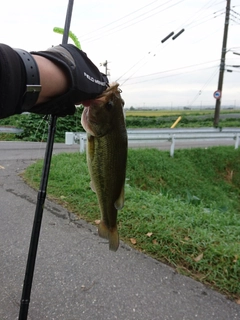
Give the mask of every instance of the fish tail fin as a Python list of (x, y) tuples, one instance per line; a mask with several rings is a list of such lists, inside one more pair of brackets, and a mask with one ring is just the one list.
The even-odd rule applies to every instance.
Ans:
[(119, 235), (117, 229), (117, 228), (112, 229), (114, 230), (109, 231), (109, 250), (113, 251), (117, 251), (117, 250), (119, 246)]
[(117, 251), (117, 250), (119, 246), (119, 237), (117, 229), (117, 227), (113, 228), (110, 231), (109, 229), (103, 221), (101, 221), (98, 227), (98, 232), (99, 236), (105, 239), (108, 239), (109, 241), (109, 250), (113, 251)]

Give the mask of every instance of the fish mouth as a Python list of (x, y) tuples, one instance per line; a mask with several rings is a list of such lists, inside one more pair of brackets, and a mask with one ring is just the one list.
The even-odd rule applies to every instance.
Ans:
[(109, 132), (110, 128), (105, 128), (105, 130), (103, 130), (99, 124), (100, 124), (100, 121), (95, 117), (91, 115), (91, 118), (90, 115), (90, 108), (86, 107), (87, 108), (84, 108), (81, 119), (82, 126), (86, 132), (95, 137), (100, 138), (104, 136)]
[(89, 107), (93, 104), (96, 104), (96, 106), (99, 104), (103, 103), (104, 104), (110, 100), (110, 96), (114, 93), (115, 94), (119, 94), (122, 92), (120, 88), (118, 83), (115, 82), (111, 84), (102, 94), (97, 97), (93, 99), (86, 100), (81, 102), (84, 107)]
[(86, 100), (82, 102), (82, 105), (85, 107), (90, 107), (92, 100)]
[(98, 121), (96, 116), (93, 116), (93, 114), (90, 115), (90, 109), (91, 108), (87, 107), (85, 108), (84, 109), (84, 116), (86, 123), (89, 123), (97, 125), (99, 124), (99, 121)]
[(89, 109), (85, 108), (84, 109), (82, 113), (81, 120), (81, 122), (82, 126), (86, 132), (87, 132), (91, 135), (93, 136), (95, 135), (93, 131), (89, 125), (88, 118), (89, 118), (88, 113), (89, 115)]
[(86, 100), (82, 102), (82, 105), (87, 108), (92, 106), (97, 107), (100, 105), (105, 103), (106, 101), (106, 97), (103, 93), (102, 95), (93, 99)]

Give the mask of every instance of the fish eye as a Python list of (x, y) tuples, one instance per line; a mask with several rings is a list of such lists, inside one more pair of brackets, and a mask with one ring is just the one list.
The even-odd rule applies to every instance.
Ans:
[(105, 107), (109, 112), (111, 110), (113, 106), (113, 102), (111, 101), (109, 102), (105, 105)]

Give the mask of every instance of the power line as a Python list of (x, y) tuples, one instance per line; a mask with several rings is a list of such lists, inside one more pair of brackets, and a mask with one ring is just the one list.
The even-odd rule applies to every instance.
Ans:
[(189, 29), (194, 28), (209, 21), (219, 17), (223, 15), (224, 13), (225, 15), (225, 11), (221, 13), (216, 16), (214, 16), (208, 19), (205, 19), (204, 21), (194, 24), (187, 29)]
[[(202, 17), (199, 19), (197, 20), (192, 18), (195, 17), (200, 17), (204, 11), (205, 10), (214, 6), (215, 5), (216, 5), (217, 0), (213, 0), (207, 3), (197, 11), (194, 15), (190, 17), (190, 21), (187, 25), (189, 29), (189, 27), (192, 23), (193, 25), (192, 27), (196, 26), (196, 22), (206, 18), (207, 17)], [(149, 54), (152, 52), (148, 52), (148, 54), (143, 57), (122, 75), (116, 80), (118, 81), (126, 74), (140, 63), (147, 57), (151, 57), (150, 56)], [(126, 83), (128, 80), (133, 79), (134, 79), (133, 75), (144, 65), (148, 62), (146, 62), (142, 65), (136, 70), (127, 78), (126, 78), (122, 84), (122, 85)], [(172, 38), (175, 39), (186, 30), (184, 29), (182, 29)], [(216, 17), (220, 16), (222, 13), (221, 14), (222, 9), (219, 10), (214, 12), (214, 14), (218, 13), (218, 15)], [(207, 21), (215, 18), (214, 15), (213, 17), (207, 20), (202, 21), (201, 23), (203, 23)], [(168, 38), (167, 39), (173, 35), (173, 32), (172, 32), (164, 39)], [(153, 55), (153, 56), (154, 57), (156, 54)], [(176, 5), (177, 3), (173, 4)], [(185, 20), (188, 21), (189, 19)], [(207, 18), (209, 16), (208, 14)]]
[[(208, 67), (194, 70), (186, 71), (179, 73), (177, 73), (169, 75), (165, 75), (155, 78), (148, 79), (144, 80), (137, 81), (129, 83), (128, 85), (131, 85), (141, 83), (150, 82), (165, 78), (174, 77), (179, 76), (183, 74), (185, 75), (191, 73), (205, 70), (219, 67), (216, 65), (214, 66)], [(169, 71), (166, 71), (162, 73), (165, 73)], [(133, 79), (137, 79), (135, 78), (131, 78), (131, 80)], [(159, 75), (161, 73), (160, 71)], [(176, 68), (175, 70), (177, 70)], [(141, 78), (140, 76), (139, 78)]]
[(180, 76), (196, 72), (201, 71), (201, 72), (205, 70), (210, 69), (217, 68), (217, 66), (211, 66), (213, 67), (208, 67), (196, 70), (185, 71), (181, 73), (179, 73), (168, 75), (163, 76), (152, 79), (150, 79), (139, 81), (133, 82), (126, 85), (127, 86), (133, 85), (136, 84), (148, 82), (152, 82), (158, 80), (167, 78)]
[[(136, 24), (152, 17), (155, 15), (160, 13), (186, 0), (180, 0), (167, 7), (157, 11), (148, 16), (136, 21), (133, 21), (149, 13), (150, 12), (154, 11), (158, 8), (163, 6), (174, 0), (168, 0), (162, 4), (146, 12), (139, 15), (128, 21), (114, 27), (109, 30), (106, 30), (105, 33), (103, 33), (102, 32), (100, 36), (96, 35), (85, 40), (87, 43), (90, 42), (95, 41), (99, 39), (103, 38), (104, 34), (107, 36), (115, 33), (127, 28)], [(100, 30), (99, 29), (95, 31), (97, 32)], [(118, 19), (121, 20), (123, 19)]]
[[(173, 32), (172, 32), (166, 36), (162, 41), (161, 39), (161, 43), (163, 43), (167, 40), (172, 36), (173, 41), (174, 40), (179, 36), (186, 30), (183, 28), (175, 35), (173, 36), (173, 35), (175, 33)], [(205, 7), (209, 8), (213, 6), (217, 1), (218, 0), (213, 0), (209, 2), (214, 2), (209, 5), (209, 3), (206, 4), (194, 14), (194, 16), (198, 15), (198, 17), (200, 12), (202, 15), (202, 11), (206, 8)], [(124, 84), (130, 79), (132, 79), (132, 76), (144, 65), (141, 65), (138, 69), (133, 72), (122, 84)], [(118, 80), (122, 78), (123, 76), (124, 75), (132, 69), (144, 59), (145, 59), (146, 56), (143, 57), (145, 58), (140, 59), (139, 62), (135, 63), (133, 67), (132, 67), (121, 76)], [(191, 25), (191, 21), (190, 23), (187, 25)], [(193, 21), (196, 23), (196, 20)], [(157, 44), (157, 46), (155, 48), (159, 46)], [(147, 62), (144, 63), (144, 64), (145, 65)], [(219, 11), (222, 10), (221, 8)], [(185, 20), (188, 21), (188, 20), (189, 19)], [(155, 53), (154, 57), (156, 55)], [(192, 15), (191, 18), (192, 20)], [(214, 18), (213, 16), (212, 19)]]
[(81, 35), (81, 37), (83, 37), (89, 34), (91, 34), (95, 32), (99, 32), (98, 31), (103, 29), (115, 23), (124, 19), (129, 16), (134, 14), (139, 11), (140, 11), (145, 8), (149, 6), (158, 1), (160, 0), (156, 0), (136, 10), (133, 10), (135, 11), (128, 13), (130, 14), (125, 15), (122, 17), (107, 24), (97, 29), (98, 30), (91, 31), (85, 34)]
[[(185, 29), (181, 29), (183, 30), (180, 30), (177, 34), (172, 37), (173, 41), (174, 40), (179, 36), (185, 31)], [(123, 83), (123, 84), (127, 81), (132, 78), (132, 76), (144, 65), (141, 65), (138, 69), (127, 78)], [(175, 33), (173, 32), (172, 32), (164, 38), (161, 42), (162, 43), (163, 43), (168, 39)], [(145, 58), (145, 56), (143, 59), (139, 59), (141, 60), (137, 63), (126, 72), (125, 71), (124, 75), (134, 67)], [(205, 4), (197, 13), (204, 9), (204, 7), (207, 5)], [(213, 4), (207, 7), (208, 8), (212, 6), (213, 6), (213, 5), (216, 1), (217, 0), (215, 0)], [(122, 75), (118, 80), (121, 78), (122, 78), (123, 75)], [(155, 47), (155, 48), (159, 46), (159, 44)], [(144, 64), (145, 65), (147, 62), (144, 63)], [(212, 19), (215, 17), (210, 18)], [(221, 10), (223, 9), (218, 10), (220, 11)], [(215, 13), (219, 12), (218, 11), (216, 12)], [(153, 55), (156, 56), (156, 54)], [(202, 17), (201, 19), (203, 19)]]
[(189, 107), (192, 106), (192, 105), (202, 93), (204, 88), (209, 84), (216, 75), (218, 71), (218, 69), (216, 68), (213, 73), (201, 88), (189, 105), (188, 105)]
[(211, 63), (216, 62), (219, 60), (213, 60), (205, 62), (192, 65), (176, 68), (168, 70), (157, 72), (145, 75), (133, 77), (132, 79), (134, 79), (139, 78), (152, 76), (157, 75), (163, 73), (165, 73), (179, 70), (186, 69), (198, 66), (200, 66)]
[[(188, 28), (192, 23), (196, 23), (196, 19), (195, 17), (197, 14), (197, 17), (201, 15), (201, 14), (205, 12), (204, 10), (205, 10), (213, 6), (217, 0), (211, 0), (215, 2), (214, 3), (210, 5), (208, 4), (206, 4), (193, 15), (189, 18), (182, 24), (176, 29), (175, 30), (175, 31), (180, 29), (180, 31), (174, 36), (171, 38), (174, 40), (184, 32), (186, 28)], [(165, 42), (168, 38), (169, 40), (169, 35), (162, 40), (162, 42)], [(190, 20), (190, 21), (188, 24), (187, 21)], [(206, 7), (207, 5), (207, 8)]]

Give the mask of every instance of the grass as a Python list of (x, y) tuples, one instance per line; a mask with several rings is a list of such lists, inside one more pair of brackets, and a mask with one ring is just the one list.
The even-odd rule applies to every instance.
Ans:
[(18, 141), (21, 139), (19, 139), (17, 134), (9, 133), (0, 133), (0, 141)]
[[(233, 299), (240, 299), (240, 204), (240, 149), (235, 150), (231, 147), (217, 147), (208, 149), (176, 150), (174, 159), (170, 157), (168, 152), (151, 149), (129, 150), (126, 186), (125, 206), (118, 214), (119, 233), (122, 240), (139, 250), (155, 258), (176, 268), (178, 272), (183, 273), (211, 286)], [(89, 187), (89, 176), (85, 158), (85, 154), (62, 154), (53, 157), (49, 179), (48, 195), (82, 218), (92, 223), (100, 218), (96, 197)], [(43, 163), (39, 161), (25, 170), (24, 178), (34, 187), (38, 188)]]
[[(186, 128), (213, 127), (214, 111), (215, 110), (152, 110), (126, 110), (126, 124), (128, 128), (170, 128), (181, 115), (181, 118), (176, 127), (179, 128)], [(240, 118), (235, 114), (239, 114), (240, 112), (239, 110), (222, 110), (221, 113), (218, 125), (220, 127), (239, 127)]]
[[(178, 116), (197, 116), (208, 115), (213, 117), (214, 113), (214, 110), (206, 110), (208, 109), (202, 110), (170, 110), (172, 109), (166, 110), (160, 110), (162, 109), (156, 110), (149, 110), (143, 109), (145, 110), (126, 110), (126, 116), (136, 116), (153, 117), (157, 117)], [(222, 108), (221, 113), (222, 114), (240, 113), (240, 109), (233, 109), (231, 110), (227, 109), (223, 109)]]

